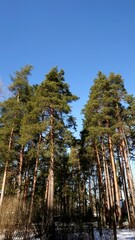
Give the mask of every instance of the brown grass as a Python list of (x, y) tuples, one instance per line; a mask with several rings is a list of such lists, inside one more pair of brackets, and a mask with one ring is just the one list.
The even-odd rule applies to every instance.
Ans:
[(24, 208), (22, 208), (22, 204), (20, 203), (16, 197), (8, 197), (10, 198), (5, 198), (3, 203), (0, 209), (0, 234), (5, 233), (6, 239), (12, 239), (12, 236), (16, 230), (25, 229), (27, 228), (27, 216), (26, 212)]

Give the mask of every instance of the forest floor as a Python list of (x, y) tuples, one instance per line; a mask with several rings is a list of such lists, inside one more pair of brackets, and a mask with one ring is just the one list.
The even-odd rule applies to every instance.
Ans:
[(134, 231), (129, 229), (119, 229), (118, 231), (117, 229), (117, 234), (118, 240), (135, 240), (135, 229)]
[[(127, 229), (117, 229), (117, 240), (135, 240), (135, 230)], [(106, 229), (108, 230), (103, 230), (102, 235), (102, 237), (100, 237), (100, 235), (98, 231), (96, 230), (94, 230), (94, 240), (112, 240), (114, 239), (112, 230)]]
[[(78, 232), (78, 231), (68, 233), (70, 232), (68, 230), (66, 233), (66, 239), (69, 240), (90, 240), (114, 240), (113, 231), (113, 230), (108, 228), (106, 229), (102, 229), (102, 235), (99, 234), (99, 230), (96, 230), (98, 229), (94, 227), (93, 235), (89, 234), (87, 231), (85, 233), (83, 230)], [(117, 229), (117, 240), (135, 240), (135, 230), (132, 230), (128, 228), (124, 228), (122, 229)], [(15, 231), (12, 236), (12, 240), (23, 240), (24, 238), (24, 232)], [(29, 231), (28, 232), (28, 239), (27, 237), (24, 239), (35, 240), (40, 240), (44, 238), (35, 237), (35, 234)], [(65, 240), (64, 234), (60, 235), (58, 234), (57, 230), (56, 230), (55, 240)], [(8, 239), (6, 237), (5, 239), (5, 234), (1, 235), (0, 236), (0, 240)]]

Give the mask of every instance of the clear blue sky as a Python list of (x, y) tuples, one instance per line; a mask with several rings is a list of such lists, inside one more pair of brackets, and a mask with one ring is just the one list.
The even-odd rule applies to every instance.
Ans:
[(119, 73), (124, 77), (126, 88), (130, 94), (135, 94), (135, 4), (135, 0), (0, 0), (0, 78), (6, 86), (10, 84), (10, 79), (9, 74), (13, 75), (15, 71), (27, 64), (35, 66), (29, 83), (39, 83), (44, 79), (44, 75), (53, 67), (57, 65), (59, 69), (64, 69), (65, 73), (65, 81), (69, 83), (71, 91), (81, 99), (73, 105), (73, 115), (77, 118), (78, 130), (78, 136), (81, 129), (81, 120), (83, 116), (79, 113), (88, 99), (89, 90), (99, 70), (108, 75), (110, 72)]

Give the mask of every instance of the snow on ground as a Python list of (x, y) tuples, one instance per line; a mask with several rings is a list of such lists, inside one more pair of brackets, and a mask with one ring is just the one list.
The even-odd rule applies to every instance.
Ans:
[[(135, 230), (125, 229), (117, 229), (117, 240), (135, 240)], [(113, 233), (113, 231), (109, 229), (104, 229), (102, 232), (102, 237), (100, 237), (99, 230), (98, 232), (95, 228), (94, 231), (94, 240), (114, 240)], [(71, 237), (69, 233), (68, 238), (70, 240), (71, 238), (71, 240), (75, 239), (76, 240), (80, 239), (80, 234), (72, 234), (72, 235)], [(89, 238), (89, 234), (81, 234), (81, 236), (83, 240), (88, 240), (92, 238)], [(14, 235), (13, 240), (23, 240), (24, 238), (20, 236), (21, 237), (17, 236), (15, 236)], [(40, 240), (40, 239), (35, 237), (31, 235), (29, 239), (34, 240)], [(0, 240), (4, 240), (5, 239), (4, 234), (2, 235), (0, 235)]]
[[(117, 240), (135, 240), (135, 230), (125, 229), (117, 229)], [(113, 231), (108, 229), (102, 231), (102, 237), (100, 237), (99, 233), (100, 232), (95, 229), (94, 230), (94, 240), (112, 240), (114, 239), (113, 235)]]
[(135, 229), (134, 231), (129, 229), (119, 229), (118, 231), (117, 229), (117, 234), (118, 240), (135, 240)]

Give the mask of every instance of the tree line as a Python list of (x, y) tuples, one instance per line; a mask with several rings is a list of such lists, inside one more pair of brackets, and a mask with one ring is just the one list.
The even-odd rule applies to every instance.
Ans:
[(11, 93), (10, 97), (0, 103), (0, 182), (1, 186), (0, 199), (0, 212), (5, 214), (8, 204), (15, 202), (16, 206), (14, 211), (8, 211), (7, 216), (16, 214), (17, 223), (22, 220), (20, 216), (25, 216), (27, 224), (38, 222), (43, 224), (50, 229), (55, 221), (64, 222), (86, 222), (97, 221), (99, 229), (108, 224), (116, 231), (116, 222), (120, 225), (125, 217), (131, 227), (134, 223), (135, 219), (135, 188), (133, 176), (131, 168), (131, 163), (134, 159), (135, 135), (135, 98), (127, 93), (122, 76), (118, 74), (111, 73), (108, 77), (99, 71), (90, 90), (87, 102), (82, 111), (84, 117), (83, 122), (83, 128), (80, 134), (80, 139), (76, 139), (73, 134), (76, 129), (76, 121), (71, 110), (72, 102), (77, 101), (79, 97), (71, 93), (69, 85), (65, 82), (64, 71), (60, 70), (56, 67), (52, 68), (49, 73), (45, 75), (45, 79), (38, 85), (29, 85), (29, 78), (33, 67), (29, 64), (17, 71), (11, 79), (11, 83), (9, 89)]

